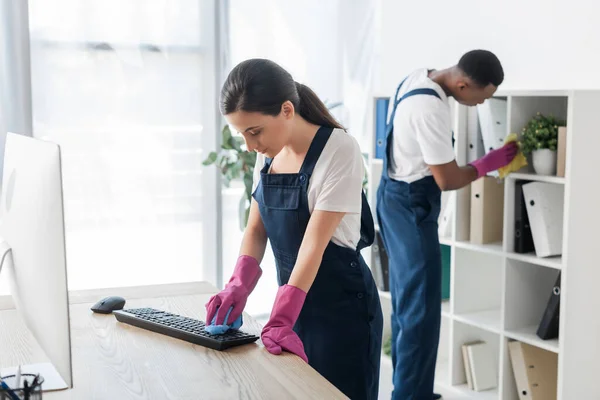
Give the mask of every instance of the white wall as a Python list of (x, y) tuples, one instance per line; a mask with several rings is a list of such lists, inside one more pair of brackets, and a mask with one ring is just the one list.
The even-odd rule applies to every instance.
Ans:
[(417, 1), (381, 0), (380, 16), (381, 26), (380, 38), (380, 74), (376, 74), (375, 87), (379, 93), (387, 94), (393, 90), (403, 76), (416, 68), (424, 67), (440, 69), (457, 63), (462, 53), (475, 48), (484, 48), (492, 51), (501, 59), (505, 72), (505, 80), (500, 89), (600, 89), (600, 75), (597, 71), (600, 65), (600, 26), (597, 18), (600, 13), (600, 2), (596, 0), (443, 0)]

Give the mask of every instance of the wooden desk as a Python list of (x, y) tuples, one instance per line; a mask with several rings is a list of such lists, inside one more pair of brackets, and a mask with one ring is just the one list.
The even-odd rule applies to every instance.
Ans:
[[(269, 354), (260, 342), (220, 352), (120, 323), (113, 316), (91, 313), (90, 306), (101, 298), (110, 295), (120, 295), (127, 299), (126, 307), (152, 307), (204, 320), (206, 300), (217, 290), (209, 283), (192, 283), (70, 292), (71, 333), (74, 388), (69, 390), (44, 393), (44, 399), (179, 399), (342, 399), (344, 395), (296, 355), (287, 353), (277, 356)], [(0, 367), (48, 361), (12, 306), (10, 298), (0, 296)], [(261, 325), (244, 313), (244, 324), (241, 329), (260, 336)]]

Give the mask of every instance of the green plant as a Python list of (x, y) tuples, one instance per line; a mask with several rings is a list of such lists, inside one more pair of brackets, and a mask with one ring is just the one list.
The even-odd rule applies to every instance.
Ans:
[(244, 208), (244, 215), (240, 223), (240, 229), (243, 230), (247, 224), (250, 208), (252, 191), (254, 167), (255, 166), (257, 154), (254, 152), (248, 152), (245, 147), (244, 139), (239, 136), (233, 136), (228, 125), (225, 125), (222, 130), (222, 143), (220, 152), (211, 152), (203, 162), (205, 166), (215, 164), (219, 169), (224, 179), (224, 185), (229, 187), (232, 180), (242, 178), (245, 188), (244, 195), (240, 200), (240, 210)]
[(390, 357), (391, 357), (391, 336), (390, 336), (386, 338), (383, 343), (383, 350), (384, 354)]
[(556, 150), (558, 141), (558, 127), (566, 125), (565, 121), (557, 119), (552, 115), (546, 116), (539, 112), (532, 118), (522, 130), (522, 136), (520, 140), (522, 152), (526, 155), (530, 155), (534, 150), (545, 149)]

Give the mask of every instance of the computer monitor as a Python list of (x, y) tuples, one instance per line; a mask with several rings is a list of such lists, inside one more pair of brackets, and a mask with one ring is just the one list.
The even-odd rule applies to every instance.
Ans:
[[(66, 253), (60, 147), (56, 144), (9, 132), (6, 137), (2, 188), (0, 206), (0, 234), (4, 242), (0, 249), (0, 260), (4, 261), (0, 269), (0, 274), (8, 275), (10, 289), (17, 310), (50, 362), (20, 366), (22, 373), (39, 373), (44, 377), (43, 391), (72, 388), (72, 369), (66, 263)], [(1, 370), (3, 376), (15, 372), (17, 365)]]

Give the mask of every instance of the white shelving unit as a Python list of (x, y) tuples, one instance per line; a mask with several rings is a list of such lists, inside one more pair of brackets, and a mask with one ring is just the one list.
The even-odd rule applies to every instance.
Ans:
[[(507, 133), (520, 133), (523, 127), (538, 111), (547, 114), (551, 113), (567, 121), (566, 177), (535, 175), (530, 165), (525, 171), (511, 174), (504, 180), (503, 238), (501, 242), (481, 245), (470, 243), (470, 187), (457, 190), (452, 219), (452, 235), (440, 241), (452, 248), (450, 301), (442, 305), (442, 331), (439, 348), (436, 384), (451, 388), (466, 398), (519, 400), (508, 349), (508, 341), (517, 340), (558, 354), (557, 400), (600, 399), (600, 384), (597, 377), (600, 365), (600, 297), (597, 293), (600, 285), (600, 241), (597, 237), (600, 226), (600, 180), (598, 176), (600, 152), (600, 91), (575, 91), (521, 91), (499, 92), (495, 95), (507, 100)], [(543, 258), (514, 252), (514, 189), (516, 180), (537, 181), (564, 186), (564, 212), (562, 256)], [(498, 387), (492, 390), (476, 392), (467, 388), (461, 347), (463, 343), (472, 340), (484, 340), (492, 345), (498, 374)], [(542, 340), (535, 334), (556, 278), (561, 272), (561, 295), (559, 339)], [(452, 103), (456, 157), (459, 165), (467, 164), (467, 107)], [(382, 162), (374, 157), (374, 145), (369, 158), (369, 199), (375, 218), (376, 192), (381, 174)], [(381, 293), (388, 328), (390, 293)]]

